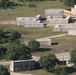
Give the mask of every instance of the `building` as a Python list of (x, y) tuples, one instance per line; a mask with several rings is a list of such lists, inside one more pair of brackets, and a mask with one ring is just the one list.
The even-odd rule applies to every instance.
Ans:
[(40, 20), (41, 16), (42, 15), (38, 15), (34, 17), (18, 17), (16, 18), (17, 24), (18, 26), (31, 27), (45, 27), (44, 23)]
[(51, 43), (51, 39), (36, 39), (36, 42), (37, 40), (40, 44), (41, 45), (49, 45), (47, 46), (51, 45), (52, 41)]
[(56, 25), (54, 28), (54, 32), (68, 32), (70, 30), (76, 30), (76, 27), (72, 26), (66, 26)]
[(12, 61), (10, 67), (10, 71), (15, 71), (13, 72), (22, 71), (31, 70), (35, 69), (35, 60), (31, 60), (33, 59), (29, 60), (22, 60)]
[(76, 5), (74, 5), (74, 8), (71, 8), (71, 12), (72, 12), (76, 13)]
[(57, 58), (59, 61), (60, 63), (61, 61), (64, 66), (65, 64), (70, 67), (74, 66), (74, 64), (69, 62), (70, 58), (70, 53), (68, 52), (64, 53), (61, 53), (55, 54)]
[[(49, 45), (47, 46), (51, 45), (52, 41), (51, 43), (51, 39), (34, 39), (40, 43), (40, 45)], [(27, 40), (22, 43), (23, 44), (29, 45), (28, 44), (28, 42), (31, 40)]]
[(60, 24), (65, 23), (65, 24), (69, 23), (70, 19), (70, 16), (64, 17), (64, 10), (62, 9), (45, 9), (45, 15), (47, 19), (47, 21), (48, 21), (52, 24)]
[(63, 18), (64, 10), (62, 9), (45, 9), (45, 15), (46, 17), (51, 16), (53, 18)]

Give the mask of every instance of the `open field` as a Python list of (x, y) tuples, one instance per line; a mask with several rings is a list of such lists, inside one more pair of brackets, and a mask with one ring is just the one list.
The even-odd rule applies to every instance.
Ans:
[(16, 30), (20, 32), (22, 36), (21, 39), (21, 41), (23, 41), (27, 39), (34, 39), (46, 37), (59, 34), (64, 34), (59, 32), (58, 33), (54, 32), (52, 32), (52, 28), (49, 27), (45, 28), (27, 28), (22, 26), (10, 25), (0, 25), (0, 29), (1, 28), (5, 30), (12, 29)]
[[(64, 33), (54, 32), (51, 31), (53, 30), (49, 27), (45, 28), (30, 28), (22, 27), (21, 25), (21, 27), (14, 25), (0, 25), (0, 28), (3, 28), (5, 30), (11, 29), (18, 30), (22, 35), (21, 39), (19, 40), (22, 42), (23, 42), (28, 39), (28, 40), (31, 39), (35, 39), (42, 38), (55, 35), (62, 34)], [(66, 52), (75, 48), (76, 48), (76, 36), (65, 36), (57, 38), (52, 38), (52, 42), (58, 42), (58, 45), (45, 46), (41, 46), (42, 50), (41, 48), (38, 52), (32, 54), (38, 56), (42, 54), (42, 53), (45, 54), (49, 53), (50, 52), (57, 53), (62, 52)], [(5, 46), (8, 44), (3, 44), (1, 45)]]
[(74, 49), (75, 47), (76, 49), (76, 36), (64, 36), (62, 37), (54, 38), (53, 37), (52, 42), (58, 42), (58, 45), (45, 46), (41, 46), (41, 48), (38, 52), (34, 53), (33, 54), (33, 55), (38, 56), (42, 55), (43, 54), (47, 54), (53, 52), (51, 53), (56, 53), (67, 52)]
[[(64, 2), (56, 1), (41, 1), (39, 2), (27, 2), (23, 3), (27, 6), (17, 6), (12, 9), (6, 9), (8, 10), (2, 9), (0, 9), (0, 20), (10, 20), (8, 19), (12, 20), (17, 18), (15, 17), (20, 17), (25, 16), (23, 17), (28, 16), (36, 16), (38, 14), (42, 14), (40, 15), (44, 16), (44, 10), (50, 8), (66, 8), (66, 9), (70, 7), (67, 7), (67, 6), (62, 3)], [(37, 7), (31, 7), (33, 8), (28, 7), (30, 3), (37, 5)], [(12, 0), (10, 1), (16, 1), (14, 2), (18, 3), (17, 0)]]

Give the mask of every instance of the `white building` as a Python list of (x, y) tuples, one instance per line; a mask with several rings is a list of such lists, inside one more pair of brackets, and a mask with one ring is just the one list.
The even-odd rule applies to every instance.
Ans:
[(51, 39), (36, 39), (36, 42), (37, 40), (40, 44), (41, 45), (51, 45), (52, 41), (51, 43)]
[(45, 15), (47, 19), (47, 21), (48, 21), (52, 24), (56, 24), (69, 23), (70, 19), (70, 16), (64, 17), (64, 10), (62, 9), (45, 9)]
[(40, 21), (41, 16), (39, 15), (35, 16), (37, 17), (18, 17), (16, 18), (17, 24), (18, 26), (31, 27), (44, 27), (44, 23), (42, 23), (41, 19)]
[[(47, 46), (51, 45), (52, 41), (51, 43), (51, 39), (34, 39), (40, 43), (40, 45), (49, 45)], [(27, 40), (22, 43), (23, 44), (29, 45), (28, 44), (28, 42), (31, 40)]]
[(75, 31), (71, 31), (69, 30), (76, 30), (76, 27), (72, 26), (65, 26), (57, 25), (54, 27), (54, 31), (57, 32), (68, 32), (69, 31), (69, 32), (68, 35), (69, 33), (72, 34), (70, 32), (74, 33), (73, 32), (75, 33)]
[(71, 8), (71, 12), (72, 12), (76, 13), (76, 5), (74, 5), (74, 8)]

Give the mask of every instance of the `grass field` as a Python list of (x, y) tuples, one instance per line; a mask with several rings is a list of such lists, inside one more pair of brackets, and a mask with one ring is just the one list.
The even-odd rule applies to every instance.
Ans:
[(48, 72), (45, 71), (41, 69), (42, 70), (35, 70), (29, 71), (17, 72), (20, 73), (25, 74), (29, 74), (40, 75), (54, 75), (52, 73)]
[(12, 25), (0, 25), (0, 29), (1, 28), (5, 30), (13, 29), (19, 31), (21, 33), (22, 37), (21, 36), (21, 41), (23, 41), (27, 39), (29, 40), (30, 39), (34, 39), (41, 38), (45, 37), (59, 34), (64, 34), (59, 32), (58, 33), (54, 32), (51, 31), (53, 30), (49, 27), (45, 28), (27, 28), (22, 26)]
[(58, 45), (44, 46), (42, 46), (40, 47), (44, 49), (40, 49), (38, 52), (34, 53), (33, 54), (33, 55), (38, 56), (42, 55), (43, 54), (54, 53), (58, 53), (67, 52), (72, 50), (76, 48), (76, 36), (63, 36), (65, 37), (54, 38), (53, 37), (52, 42), (58, 42)]
[[(37, 70), (27, 71), (17, 72), (23, 74), (27, 74), (40, 75), (54, 75), (52, 73), (44, 71), (45, 70), (39, 69), (41, 70)], [(70, 75), (76, 75), (76, 72), (72, 73), (68, 74)]]
[[(14, 25), (0, 25), (0, 28), (3, 28), (5, 30), (11, 29), (18, 30), (22, 35), (21, 40), (20, 38), (21, 42), (22, 42), (26, 40), (35, 39), (46, 37), (54, 35), (62, 34), (64, 33), (52, 32), (52, 29), (50, 27), (44, 28), (30, 28), (22, 27), (21, 25), (21, 27)], [(66, 52), (73, 49), (74, 48), (76, 48), (76, 36), (62, 36), (64, 37), (54, 38), (53, 37), (52, 42), (58, 42), (58, 45), (45, 46), (41, 46), (41, 48), (44, 48), (39, 50), (41, 51), (37, 52), (36, 51), (36, 55), (35, 53), (33, 54), (37, 56), (38, 54), (38, 56), (42, 54), (42, 51), (45, 55), (46, 54), (49, 52), (57, 53), (62, 52)], [(7, 44), (4, 44), (5, 47)]]
[[(23, 3), (27, 5), (25, 6), (19, 6), (12, 8), (14, 9), (10, 9), (4, 10), (5, 9), (0, 9), (0, 20), (7, 20), (11, 19), (9, 20), (16, 19), (16, 17), (20, 17), (25, 16), (23, 17), (28, 16), (36, 16), (38, 14), (42, 14), (40, 15), (44, 16), (44, 10), (50, 8), (66, 8), (66, 9), (70, 7), (67, 7), (67, 6), (62, 3), (64, 2), (61, 2), (57, 0), (58, 1), (47, 1), (33, 2), (27, 2)], [(37, 5), (37, 7), (33, 7), (33, 8), (28, 7), (30, 3)], [(15, 0), (11, 0), (12, 1), (16, 1), (14, 2), (19, 3)]]

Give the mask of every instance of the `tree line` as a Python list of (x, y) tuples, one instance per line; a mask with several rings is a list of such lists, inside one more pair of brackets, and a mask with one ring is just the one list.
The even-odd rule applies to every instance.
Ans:
[[(0, 8), (5, 8), (3, 9), (12, 8), (14, 6), (24, 6), (22, 5), (27, 6), (24, 4), (19, 4), (21, 3), (19, 2), (24, 2), (22, 3), (27, 2), (33, 2), (44, 1), (48, 1), (46, 0), (17, 0), (19, 3), (13, 2), (15, 1), (5, 0), (1, 0), (0, 3)], [(70, 6), (74, 6), (76, 4), (76, 0), (57, 0), (64, 3), (65, 5)], [(50, 1), (58, 1), (56, 0), (47, 0)]]

